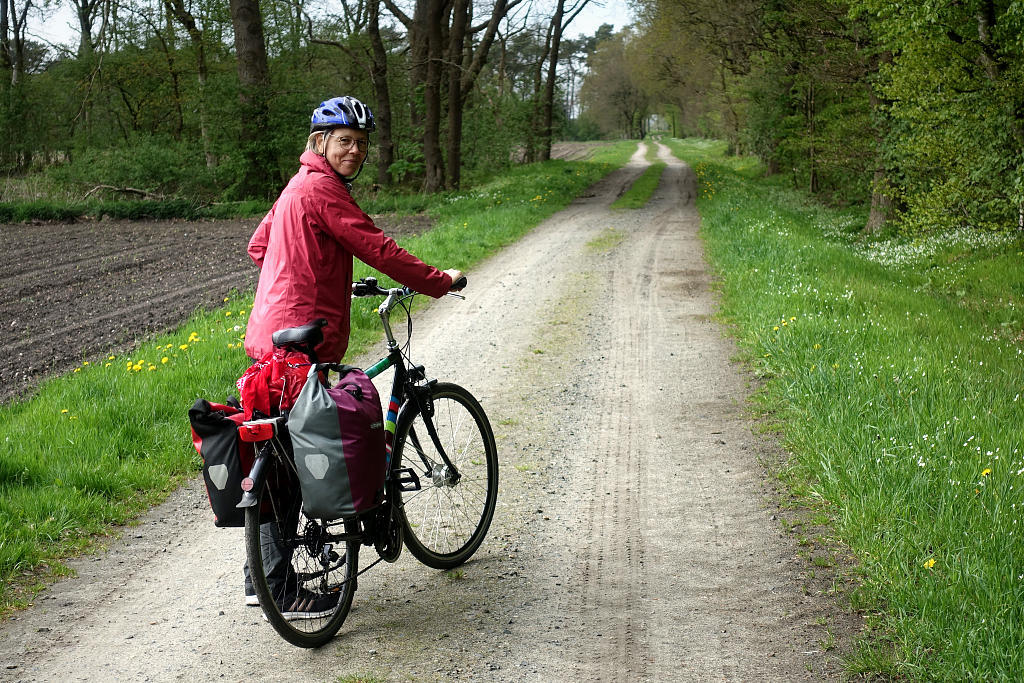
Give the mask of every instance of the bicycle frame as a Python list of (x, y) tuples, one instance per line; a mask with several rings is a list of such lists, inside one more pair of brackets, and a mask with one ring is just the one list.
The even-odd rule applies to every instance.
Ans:
[[(422, 413), (427, 431), (435, 448), (452, 475), (453, 482), (457, 482), (461, 476), (442, 446), (433, 423), (433, 405), (429, 388), (436, 380), (425, 382), (425, 368), (421, 365), (407, 367), (401, 350), (390, 325), (390, 311), (410, 294), (406, 288), (393, 288), (385, 291), (387, 296), (377, 309), (385, 334), (388, 354), (364, 371), (368, 377), (373, 378), (390, 368), (395, 368), (385, 421), (386, 439), (386, 457), (388, 472), (391, 473), (391, 457), (400, 413), (410, 401)], [(409, 435), (418, 452), (422, 452), (418, 438), (414, 432)]]
[[(412, 295), (407, 288), (377, 289), (366, 295), (388, 294), (377, 310), (385, 332), (388, 354), (364, 371), (371, 380), (392, 367), (395, 371), (385, 418), (385, 451), (387, 480), (403, 491), (419, 490), (420, 486), (418, 476), (410, 470), (392, 468), (392, 457), (397, 426), (402, 415), (408, 410), (419, 411), (431, 441), (446, 467), (449, 481), (454, 484), (462, 477), (444, 449), (433, 422), (433, 404), (430, 388), (437, 380), (426, 381), (425, 368), (421, 365), (409, 367), (390, 326), (390, 312), (400, 302)], [(263, 441), (249, 474), (242, 482), (243, 496), (237, 507), (251, 507), (257, 504), (258, 494), (264, 484), (266, 458), (275, 453), (282, 454), (286, 453), (277, 435), (286, 422), (283, 416), (264, 421), (273, 425), (273, 437)], [(397, 505), (397, 495), (387, 486), (384, 505)], [(418, 436), (411, 430), (409, 436), (417, 452), (423, 454)], [(421, 455), (425, 465), (430, 465)]]

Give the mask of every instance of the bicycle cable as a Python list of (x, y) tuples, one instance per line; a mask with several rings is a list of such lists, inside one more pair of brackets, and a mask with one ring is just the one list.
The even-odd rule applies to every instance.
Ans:
[(408, 296), (402, 298), (398, 302), (405, 312), (407, 325), (407, 337), (405, 343), (401, 348), (402, 355), (411, 367), (412, 361), (410, 357), (411, 349), (411, 338), (413, 331), (413, 321), (411, 311), (411, 303), (416, 294), (415, 292), (411, 292)]

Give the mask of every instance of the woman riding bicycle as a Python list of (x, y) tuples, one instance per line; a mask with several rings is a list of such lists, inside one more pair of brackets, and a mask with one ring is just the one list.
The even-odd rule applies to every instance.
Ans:
[[(300, 166), (249, 241), (248, 252), (261, 271), (245, 337), (245, 349), (249, 358), (258, 359), (273, 351), (272, 334), (279, 329), (303, 325), (321, 317), (327, 319), (323, 342), (314, 349), (320, 362), (340, 362), (348, 346), (353, 257), (417, 291), (437, 298), (443, 296), (462, 275), (458, 270), (441, 271), (417, 259), (380, 230), (352, 199), (350, 188), (366, 161), (370, 134), (376, 127), (370, 108), (351, 96), (326, 99), (313, 111), (306, 150), (300, 157)], [(290, 618), (314, 617), (330, 607), (298, 594), (286, 609)], [(286, 582), (287, 557), (263, 558), (267, 576)], [(246, 604), (258, 604), (246, 569)]]

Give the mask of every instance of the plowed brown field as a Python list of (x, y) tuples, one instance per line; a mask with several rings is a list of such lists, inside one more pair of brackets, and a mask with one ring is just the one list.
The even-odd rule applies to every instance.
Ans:
[[(217, 221), (101, 221), (0, 225), (0, 328), (7, 351), (0, 355), (0, 404), (29, 393), (42, 379), (69, 371), (83, 362), (132, 346), (141, 339), (184, 322), (196, 308), (217, 306), (230, 291), (254, 288), (258, 271), (247, 256), (246, 245), (259, 219)], [(379, 225), (396, 238), (425, 226), (422, 220), (376, 217)]]

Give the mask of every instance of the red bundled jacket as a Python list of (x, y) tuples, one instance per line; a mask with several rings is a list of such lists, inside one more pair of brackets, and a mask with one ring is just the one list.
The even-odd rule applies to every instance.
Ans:
[(301, 165), (249, 241), (248, 254), (261, 269), (255, 300), (246, 331), (245, 350), (251, 358), (260, 359), (273, 349), (271, 336), (276, 330), (306, 324), (320, 317), (328, 320), (323, 343), (316, 349), (320, 362), (341, 362), (348, 345), (353, 256), (381, 272), (419, 292), (435, 297), (443, 296), (452, 286), (450, 276), (424, 263), (400, 247), (380, 230), (356, 204), (341, 180), (323, 157), (308, 150), (300, 158)]

